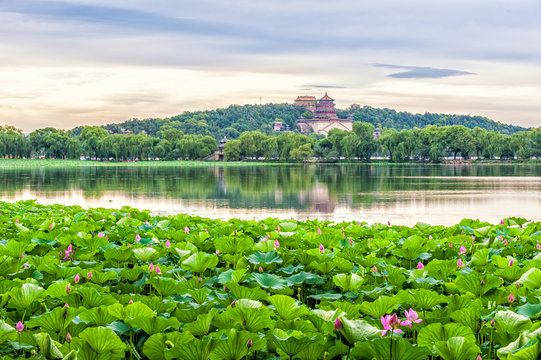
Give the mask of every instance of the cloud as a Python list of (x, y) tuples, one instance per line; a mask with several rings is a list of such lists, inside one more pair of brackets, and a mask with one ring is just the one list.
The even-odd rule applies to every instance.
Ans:
[(406, 70), (403, 71), (387, 75), (388, 77), (399, 78), (414, 78), (418, 79), (435, 78), (440, 78), (453, 76), (468, 75), (478, 75), (470, 72), (450, 69), (444, 69), (429, 67), (407, 66), (387, 64), (373, 64), (374, 67), (380, 67), (384, 68)]
[(341, 89), (345, 88), (344, 86), (336, 85), (315, 84), (314, 84), (306, 84), (298, 86), (302, 89), (307, 89), (305, 88), (312, 89), (310, 88), (325, 89)]

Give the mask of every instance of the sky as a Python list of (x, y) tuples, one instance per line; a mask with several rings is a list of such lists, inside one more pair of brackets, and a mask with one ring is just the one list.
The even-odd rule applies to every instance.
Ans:
[(169, 117), (185, 112), (226, 107), (232, 104), (291, 103), (299, 95), (323, 96), (326, 91), (334, 99), (338, 108), (345, 108), (353, 104), (391, 108), (401, 111), (481, 115), (500, 122), (530, 127), (541, 127), (541, 0), (384, 0), (372, 1), (350, 0), (271, 0), (56, 0), (0, 0), (0, 124), (12, 124), (26, 132), (49, 126), (68, 129), (81, 125), (94, 125), (125, 121), (132, 118)]

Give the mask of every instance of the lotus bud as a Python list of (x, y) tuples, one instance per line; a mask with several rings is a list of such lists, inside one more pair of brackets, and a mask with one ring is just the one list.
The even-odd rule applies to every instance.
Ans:
[(353, 246), (353, 242), (352, 238), (349, 238), (349, 243), (352, 247)]
[(377, 225), (374, 225), (374, 229), (377, 230)]
[(68, 332), (66, 336), (66, 342), (69, 343), (71, 342), (72, 338), (71, 334)]
[(21, 253), (20, 258), (23, 259), (24, 257), (24, 253)]
[(187, 234), (189, 234), (190, 229), (186, 226), (184, 229), (184, 232)]
[(451, 243), (453, 242), (449, 243), (449, 247), (452, 248), (453, 247), (453, 243)]
[(259, 266), (259, 270), (258, 268), (259, 272), (263, 272), (263, 270), (262, 266)]
[(89, 279), (91, 279), (93, 275), (92, 271), (89, 271), (87, 274), (87, 279), (91, 280)]
[(430, 234), (428, 238), (430, 239), (428, 240), (432, 240), (433, 238), (431, 234)]
[(252, 346), (252, 339), (251, 338), (247, 341), (246, 345), (248, 349), (249, 348)]
[(334, 327), (335, 331), (339, 332), (340, 331), (342, 330), (343, 326), (343, 325), (340, 319), (339, 318), (335, 318), (337, 319), (334, 322)]
[(515, 284), (517, 289), (520, 287), (520, 283), (518, 282)]
[(54, 229), (53, 228), (53, 224), (50, 224), (49, 227), (50, 230)]
[(102, 238), (106, 235), (102, 232), (99, 232), (98, 235), (99, 238)]
[(510, 268), (513, 264), (513, 260), (510, 260), (508, 264), (508, 265)]
[(220, 250), (216, 250), (216, 254), (219, 255), (221, 254)]
[(481, 285), (484, 285), (485, 283), (484, 277), (482, 280), (481, 278)]
[(536, 248), (539, 250), (541, 250), (541, 244), (539, 243), (537, 243)]
[(388, 226), (392, 226), (391, 225), (390, 221), (387, 222)]
[(133, 300), (131, 298), (129, 301), (129, 304), (133, 304)]
[(19, 223), (19, 219), (16, 219), (15, 222), (15, 224), (18, 224)]
[(69, 284), (69, 282), (66, 287), (66, 292), (69, 293), (70, 293), (72, 289), (71, 288)]
[(479, 354), (476, 359), (477, 360), (482, 360), (482, 358), (480, 354)]
[(396, 314), (395, 312), (390, 318), (389, 323), (389, 324), (391, 327), (397, 329), (400, 324), (401, 323)]
[(463, 259), (458, 259), (457, 264), (457, 268), (461, 268), (466, 266), (465, 265), (462, 260)]
[(16, 323), (16, 329), (19, 333), (19, 334), (24, 330), (24, 326), (21, 321), (18, 321), (17, 325)]
[(280, 228), (277, 224), (276, 229), (277, 230), (275, 231), (280, 232)]
[(200, 283), (202, 282), (202, 278), (200, 275), (198, 279)]
[(506, 240), (505, 239), (503, 243), (506, 247), (508, 245), (508, 241)]
[(29, 268), (28, 267), (27, 265), (24, 265), (24, 268), (25, 270)]
[(171, 245), (170, 240), (167, 240), (165, 243), (165, 247), (168, 248), (170, 248)]
[(234, 299), (231, 304), (231, 306), (233, 309), (236, 305), (236, 301)]
[(74, 278), (74, 282), (77, 284), (79, 283), (80, 279), (80, 277), (78, 273)]
[(322, 232), (321, 231), (319, 227), (317, 230), (317, 234), (320, 235), (321, 235)]
[(490, 322), (491, 326), (495, 326), (495, 320), (493, 317)]
[(372, 269), (372, 272), (377, 273), (378, 271), (377, 267), (374, 265)]
[(247, 325), (246, 319), (243, 319), (243, 323), (242, 323), (244, 327)]
[(514, 302), (515, 298), (512, 292), (508, 297), (508, 301), (511, 303)]
[(504, 225), (504, 223), (505, 223), (503, 219), (500, 221), (501, 226), (502, 225)]
[(159, 266), (156, 266), (155, 269), (157, 274), (161, 274), (161, 270)]
[(417, 269), (424, 269), (424, 264), (423, 266), (422, 262), (419, 261), (417, 265)]
[(319, 249), (322, 254), (325, 250), (324, 246), (320, 243), (319, 245)]
[(281, 247), (280, 246), (280, 244), (278, 240), (276, 239), (274, 242), (274, 246), (277, 248)]
[(135, 238), (136, 242), (139, 242), (141, 239), (141, 237), (138, 233)]
[(149, 268), (149, 272), (153, 272), (155, 268), (153, 264), (154, 263), (150, 263)]

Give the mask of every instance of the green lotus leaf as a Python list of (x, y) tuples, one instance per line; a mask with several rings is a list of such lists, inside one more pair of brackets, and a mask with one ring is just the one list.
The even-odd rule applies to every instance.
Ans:
[(122, 321), (118, 320), (115, 320), (105, 326), (108, 328), (114, 331), (117, 335), (121, 336), (125, 333), (131, 329), (131, 327)]
[(155, 316), (153, 317), (136, 317), (134, 318), (130, 317), (125, 320), (131, 327), (135, 328), (139, 328), (149, 335), (160, 333), (169, 328), (178, 329), (180, 326), (179, 321), (174, 317), (167, 319), (160, 316)]
[(516, 313), (520, 315), (524, 316), (528, 318), (536, 318), (541, 317), (541, 303), (539, 304), (535, 304), (527, 303), (523, 305), (516, 308)]
[(264, 253), (257, 251), (256, 252), (247, 257), (250, 263), (255, 264), (253, 265), (268, 264), (276, 263), (279, 264), (283, 262), (283, 261), (279, 256), (277, 252), (275, 251), (268, 252)]
[(436, 243), (434, 241), (418, 235), (414, 235), (409, 237), (403, 242), (402, 246), (394, 250), (394, 255), (404, 258), (408, 260), (413, 260), (417, 258), (422, 254), (428, 251), (433, 250), (437, 247)]
[(115, 303), (118, 301), (110, 295), (105, 294), (100, 292), (95, 288), (84, 287), (80, 287), (73, 291), (81, 296), (84, 306), (91, 308), (94, 307), (98, 307), (102, 305), (110, 305)]
[(319, 343), (323, 340), (321, 335), (317, 336), (316, 335), (311, 337), (306, 336), (299, 331), (288, 331), (286, 332), (280, 329), (274, 329), (269, 336), (270, 341), (279, 349), (286, 353), (290, 358), (294, 357), (307, 346), (315, 343)]
[[(226, 339), (219, 338), (216, 346), (210, 355), (210, 360), (240, 360), (246, 357), (250, 353), (262, 349), (265, 344), (264, 340), (260, 339), (258, 335), (256, 334), (245, 331), (238, 331), (235, 329), (231, 329), (223, 334), (226, 335)], [(251, 339), (251, 347), (247, 348), (247, 342)]]
[(395, 298), (388, 297), (384, 296), (379, 296), (375, 301), (371, 302), (366, 302), (366, 301), (361, 304), (360, 310), (364, 313), (372, 317), (373, 318), (378, 319), (382, 316), (391, 312), (397, 308), (397, 303)]
[(37, 301), (42, 298), (45, 294), (45, 289), (37, 285), (26, 283), (20, 287), (14, 288), (9, 292), (10, 298), (8, 302), (10, 306), (15, 308), (19, 310), (25, 310), (35, 301)]
[(276, 311), (281, 318), (285, 320), (292, 320), (303, 316), (309, 313), (309, 310), (305, 307), (300, 305), (292, 298), (288, 296), (282, 295), (273, 295), (267, 300), (275, 307)]
[(238, 269), (236, 270), (230, 269), (221, 273), (220, 274), (217, 279), (218, 283), (225, 285), (225, 284), (230, 283), (238, 284), (242, 279), (247, 270), (245, 269)]
[(455, 311), (450, 314), (451, 319), (458, 323), (468, 327), (474, 334), (478, 330), (478, 326), (480, 322), (481, 313), (480, 309), (473, 307), (467, 307), (462, 309)]
[(320, 342), (316, 342), (304, 347), (297, 355), (298, 358), (302, 360), (319, 360), (324, 358), (324, 353), (329, 349), (329, 343)]
[(501, 281), (496, 276), (488, 275), (490, 274), (483, 275), (475, 271), (470, 273), (459, 278), (456, 282), (457, 289), (462, 293), (470, 293), (477, 297), (484, 295), (486, 293), (492, 289), (501, 285)]
[(427, 271), (430, 276), (440, 280), (446, 280), (451, 275), (456, 274), (456, 267), (457, 263), (453, 260), (444, 260), (434, 259), (425, 266), (425, 270)]
[(42, 355), (47, 359), (62, 359), (63, 355), (60, 351), (55, 343), (51, 338), (49, 334), (45, 333), (37, 333), (39, 334), (34, 334), (34, 338), (39, 348)]
[(16, 259), (19, 259), (21, 255), (32, 250), (36, 245), (35, 243), (28, 243), (14, 239), (10, 239), (4, 246), (0, 247), (0, 252), (4, 255), (9, 256)]
[(243, 236), (226, 236), (219, 238), (215, 239), (214, 244), (217, 250), (224, 254), (237, 254), (242, 253), (248, 249), (252, 246), (254, 242), (251, 237)]
[(309, 267), (313, 269), (322, 274), (327, 274), (337, 267), (337, 263), (331, 262), (329, 261), (319, 262), (314, 261), (309, 264)]
[(371, 340), (381, 335), (381, 331), (364, 320), (348, 320), (346, 317), (342, 316), (338, 318), (341, 320), (343, 328), (342, 327), (341, 333), (350, 346), (354, 346), (355, 343), (359, 341), (364, 341)]
[(517, 282), (518, 283), (524, 286), (529, 289), (540, 289), (541, 287), (541, 269), (537, 268), (531, 268), (523, 274)]
[(154, 334), (149, 337), (145, 342), (142, 349), (144, 355), (146, 355), (149, 359), (158, 360), (166, 360), (165, 353), (167, 347), (167, 343), (166, 345), (167, 339), (166, 334), (158, 333), (159, 334)]
[(261, 287), (265, 288), (269, 288), (277, 290), (285, 289), (287, 286), (287, 282), (281, 277), (273, 274), (263, 273), (254, 273), (251, 275), (251, 279), (257, 282)]
[(342, 294), (333, 292), (324, 292), (326, 293), (322, 293), (315, 295), (310, 295), (307, 297), (313, 299), (317, 300), (321, 300), (323, 299), (330, 300), (337, 300), (342, 298)]
[(62, 299), (63, 298), (67, 295), (67, 291), (66, 290), (69, 283), (68, 281), (59, 281), (52, 283), (47, 289), (44, 296), (48, 296), (52, 298)]
[(123, 268), (118, 274), (119, 277), (128, 281), (133, 282), (137, 280), (144, 271), (142, 267), (136, 266), (138, 267), (128, 268)]
[(193, 254), (181, 263), (181, 267), (186, 270), (191, 271), (195, 273), (203, 273), (206, 269), (215, 267), (218, 263), (218, 256), (202, 252), (197, 253)]
[(228, 284), (229, 288), (235, 299), (245, 299), (258, 300), (262, 300), (266, 299), (269, 295), (265, 291), (258, 287), (251, 288), (232, 283)]
[(342, 301), (335, 301), (330, 304), (330, 305), (344, 312), (346, 317), (350, 319), (352, 319), (360, 317), (360, 311), (361, 305), (359, 304), (354, 304), (350, 302)]
[(0, 320), (0, 344), (3, 344), (10, 341), (15, 341), (16, 338), (17, 340), (17, 333), (16, 329), (8, 324), (3, 320)]
[(110, 306), (108, 308), (109, 313), (114, 317), (121, 320), (126, 321), (131, 318), (151, 318), (157, 315), (146, 305), (139, 302), (135, 302), (126, 306), (122, 305), (118, 303)]
[(283, 231), (288, 232), (292, 232), (296, 230), (297, 228), (297, 224), (293, 222), (289, 221), (287, 221), (279, 223), (280, 230)]
[(497, 352), (500, 359), (517, 360), (537, 360), (541, 350), (537, 336), (538, 333), (541, 333), (541, 329), (539, 329), (534, 332), (530, 333), (526, 332), (521, 333), (519, 337), (514, 341), (510, 343), (505, 347), (498, 349)]
[[(363, 341), (357, 342), (351, 352), (352, 356), (357, 359), (368, 360), (387, 360), (391, 358), (390, 349), (391, 345), (391, 341), (390, 337), (374, 339), (373, 341)], [(398, 338), (393, 340), (393, 358), (403, 360), (425, 360), (430, 352), (425, 348), (414, 345), (404, 339)]]
[(175, 294), (179, 294), (185, 292), (185, 287), (176, 280), (172, 278), (158, 277), (154, 277), (149, 281), (147, 283), (151, 284), (162, 297), (168, 297)]
[(98, 358), (109, 359), (124, 359), (126, 346), (122, 341), (112, 330), (104, 327), (94, 327), (92, 328), (88, 328), (79, 334), (79, 338), (85, 341), (98, 356)]
[(489, 254), (491, 250), (491, 249), (487, 248), (477, 250), (473, 255), (471, 259), (470, 264), (474, 266), (484, 266), (488, 264), (489, 260)]
[(157, 250), (151, 247), (141, 247), (143, 248), (138, 248), (133, 250), (133, 253), (137, 259), (144, 263), (157, 260), (159, 258), (159, 254)]
[(312, 285), (317, 284), (315, 285), (320, 285), (325, 284), (326, 278), (310, 272), (301, 271), (298, 274), (292, 275), (286, 279), (288, 286), (290, 287), (294, 285), (300, 285), (304, 283)]
[(50, 311), (34, 317), (28, 320), (26, 325), (30, 328), (38, 327), (42, 330), (47, 332), (52, 335), (57, 334), (66, 334), (66, 330), (74, 318), (83, 311), (86, 309), (82, 307), (78, 308), (56, 307)]
[(387, 280), (389, 284), (397, 288), (401, 288), (403, 284), (407, 279), (405, 275), (404, 277), (404, 270), (397, 267), (391, 266), (387, 266), (384, 271), (387, 273)]
[(415, 309), (428, 310), (433, 309), (437, 305), (447, 303), (446, 297), (434, 291), (429, 290), (425, 289), (416, 289), (412, 290), (400, 290), (396, 297), (396, 302), (401, 303), (404, 308), (407, 303), (407, 306)]
[(110, 314), (106, 305), (103, 305), (98, 307), (92, 308), (83, 312), (78, 315), (80, 319), (86, 322), (90, 325), (101, 326), (106, 326), (117, 319)]
[(211, 309), (209, 313), (199, 315), (195, 321), (190, 323), (185, 324), (183, 330), (188, 331), (192, 334), (196, 336), (200, 336), (207, 335), (209, 332), (211, 324), (213, 319), (216, 315), (218, 311), (215, 309)]
[(105, 259), (109, 260), (113, 260), (117, 262), (125, 262), (129, 260), (134, 252), (130, 250), (132, 249), (126, 248), (118, 248), (110, 247), (105, 250), (104, 255)]
[(512, 341), (516, 339), (517, 334), (530, 329), (532, 325), (532, 323), (530, 319), (524, 316), (517, 314), (512, 311), (508, 310), (506, 311), (500, 311), (496, 313), (494, 317), (496, 330), (495, 334), (495, 341), (503, 347), (508, 345)]
[(102, 271), (93, 271), (93, 275), (91, 279), (91, 282), (101, 285), (107, 282), (112, 280), (116, 280), (118, 276), (116, 272), (114, 271), (110, 271), (106, 272)]
[(471, 341), (470, 339), (463, 337), (452, 337), (445, 341), (439, 341), (435, 344), (436, 352), (440, 356), (445, 360), (470, 360), (475, 358), (480, 352), (480, 348), (476, 345), (475, 341)]
[(176, 359), (191, 360), (208, 360), (216, 344), (215, 339), (209, 338), (201, 340), (197, 339), (192, 337), (190, 341), (183, 343), (173, 342), (174, 346), (165, 352), (165, 358), (168, 360)]
[(476, 343), (476, 339), (474, 333), (467, 327), (463, 325), (454, 323), (448, 323), (444, 325), (440, 323), (433, 323), (422, 328), (419, 332), (417, 342), (418, 346), (432, 349), (434, 345), (438, 342), (446, 343), (450, 339), (454, 337), (464, 337), (469, 343), (474, 344)]
[(174, 248), (178, 256), (179, 255), (181, 261), (185, 260), (192, 252), (191, 250), (183, 250), (178, 248)]
[(358, 290), (364, 281), (364, 278), (360, 276), (355, 273), (347, 274), (338, 274), (333, 277), (333, 282), (345, 292), (349, 292), (351, 291)]
[(76, 350), (71, 350), (61, 359), (64, 360), (76, 360), (78, 359), (77, 352)]

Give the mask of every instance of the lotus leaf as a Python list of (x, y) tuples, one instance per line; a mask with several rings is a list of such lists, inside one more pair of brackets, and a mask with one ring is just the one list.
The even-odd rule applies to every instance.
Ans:
[(215, 267), (218, 263), (218, 256), (214, 255), (203, 252), (199, 252), (194, 254), (193, 254), (181, 263), (181, 267), (186, 270), (201, 274), (202, 273), (209, 268)]
[(282, 295), (272, 295), (268, 300), (274, 307), (280, 317), (285, 320), (292, 320), (303, 316), (309, 313), (308, 309), (304, 306), (300, 306), (294, 299), (288, 296)]
[(445, 360), (466, 360), (473, 359), (480, 353), (480, 349), (475, 343), (475, 341), (472, 341), (467, 338), (463, 337), (452, 337), (445, 341), (439, 341), (435, 344), (436, 352)]
[(10, 294), (9, 305), (19, 310), (25, 310), (35, 301), (37, 301), (45, 295), (45, 289), (37, 285), (26, 283), (20, 287), (11, 289)]
[(281, 277), (273, 274), (263, 273), (252, 273), (251, 278), (264, 288), (269, 288), (277, 290), (284, 289), (287, 287), (287, 282)]
[(343, 291), (347, 292), (351, 291), (358, 290), (364, 281), (364, 278), (354, 273), (348, 275), (344, 274), (340, 274), (333, 276), (333, 280), (336, 286), (340, 287)]
[(383, 296), (379, 296), (375, 301), (371, 302), (366, 302), (366, 301), (362, 303), (360, 308), (361, 312), (371, 316), (373, 318), (378, 319), (382, 316), (391, 312), (397, 308), (397, 304), (394, 298)]
[(85, 341), (98, 356), (99, 358), (120, 359), (124, 358), (126, 346), (116, 334), (110, 329), (103, 327), (95, 327), (91, 328), (86, 328), (78, 337)]

